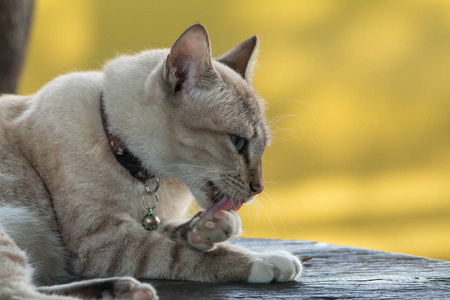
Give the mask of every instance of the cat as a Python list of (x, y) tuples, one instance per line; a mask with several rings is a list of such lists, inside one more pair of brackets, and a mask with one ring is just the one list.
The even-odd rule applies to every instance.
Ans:
[[(150, 284), (140, 282), (135, 279), (166, 279), (211, 282), (241, 281), (253, 283), (294, 280), (300, 275), (302, 267), (299, 259), (287, 252), (257, 253), (224, 242), (241, 232), (241, 222), (236, 210), (256, 197), (264, 188), (261, 159), (264, 151), (270, 142), (270, 132), (263, 115), (264, 107), (251, 84), (252, 71), (258, 47), (257, 36), (250, 38), (217, 59), (212, 58), (208, 33), (202, 24), (194, 24), (183, 32), (170, 49), (151, 50), (132, 56), (121, 56), (107, 63), (102, 72), (79, 72), (57, 77), (32, 96), (3, 95), (0, 102), (0, 299), (16, 298), (69, 299), (108, 296), (118, 298), (157, 299), (156, 292)], [(191, 219), (185, 218), (193, 197), (202, 210)], [(75, 278), (99, 278), (76, 282)]]

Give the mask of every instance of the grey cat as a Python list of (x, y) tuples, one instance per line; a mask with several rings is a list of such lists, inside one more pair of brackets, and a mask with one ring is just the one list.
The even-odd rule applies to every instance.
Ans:
[[(218, 59), (212, 59), (209, 38), (206, 30), (200, 23), (187, 28), (170, 49), (146, 51), (135, 56), (121, 56), (107, 63), (103, 71), (73, 73), (56, 78), (32, 96), (3, 95), (0, 102), (0, 299), (24, 299), (28, 298), (55, 299), (106, 297), (142, 299), (157, 299), (156, 291), (149, 284), (141, 283), (134, 278), (157, 279), (172, 279), (209, 282), (242, 281), (259, 283), (295, 280), (301, 272), (301, 264), (298, 258), (286, 252), (256, 253), (223, 242), (240, 233), (241, 223), (236, 211), (264, 189), (261, 160), (264, 150), (270, 141), (270, 133), (263, 115), (263, 105), (251, 85), (251, 72), (257, 49), (257, 36), (245, 41)], [(193, 197), (203, 210), (189, 220), (185, 215)], [(101, 279), (72, 282), (77, 277)]]

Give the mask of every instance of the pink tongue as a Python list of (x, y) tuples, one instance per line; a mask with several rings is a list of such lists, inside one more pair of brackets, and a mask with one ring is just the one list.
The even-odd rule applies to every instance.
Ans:
[(234, 201), (232, 197), (225, 196), (217, 202), (215, 204), (200, 215), (199, 218), (203, 218), (205, 215), (209, 214), (213, 214), (217, 211), (222, 210), (228, 210), (233, 209), (234, 211), (238, 211), (241, 207), (243, 204), (243, 202), (238, 202), (240, 203), (236, 206), (233, 205)]

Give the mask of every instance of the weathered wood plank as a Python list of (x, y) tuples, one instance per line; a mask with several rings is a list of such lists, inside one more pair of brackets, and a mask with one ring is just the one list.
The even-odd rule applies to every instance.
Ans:
[(297, 282), (264, 284), (248, 284), (238, 283), (216, 284), (205, 284), (189, 282), (156, 280), (152, 281), (162, 299), (450, 299), (450, 262), (365, 249), (302, 241), (287, 241), (256, 239), (235, 239), (234, 243), (255, 251), (285, 250), (293, 253), (299, 257), (313, 256), (312, 260), (305, 262), (303, 275)]

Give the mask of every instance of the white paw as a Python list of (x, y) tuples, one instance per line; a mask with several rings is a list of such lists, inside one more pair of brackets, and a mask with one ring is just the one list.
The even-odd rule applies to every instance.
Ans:
[(276, 251), (278, 252), (267, 253), (263, 253), (257, 256), (253, 262), (251, 272), (247, 282), (256, 283), (266, 283), (275, 281), (279, 282), (295, 280), (301, 273), (302, 267), (299, 259), (288, 252), (282, 251)]
[(225, 211), (222, 210), (206, 215), (201, 218), (194, 218), (189, 226), (188, 239), (189, 243), (196, 249), (205, 251), (213, 249), (216, 243), (225, 241), (241, 232), (241, 219), (235, 211)]
[(144, 300), (157, 300), (158, 297), (154, 288), (150, 284), (142, 283), (131, 277), (124, 277), (114, 282), (114, 299), (121, 299)]

